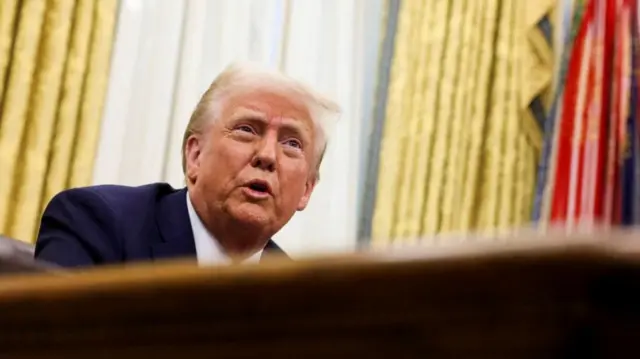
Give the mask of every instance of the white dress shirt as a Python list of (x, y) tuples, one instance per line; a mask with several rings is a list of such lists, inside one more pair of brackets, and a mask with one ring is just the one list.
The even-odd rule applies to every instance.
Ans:
[[(189, 193), (187, 192), (186, 198), (189, 217), (194, 237), (197, 259), (199, 265), (211, 265), (230, 264), (231, 260), (224, 252), (217, 240), (210, 233), (205, 227), (195, 210), (190, 199)], [(255, 263), (259, 262), (263, 251), (261, 250), (245, 260), (244, 263)]]

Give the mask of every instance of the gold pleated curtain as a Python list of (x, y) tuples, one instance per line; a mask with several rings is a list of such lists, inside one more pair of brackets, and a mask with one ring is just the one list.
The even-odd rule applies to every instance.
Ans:
[(101, 119), (109, 68), (114, 26), (118, 4), (116, 0), (0, 0), (0, 234), (30, 242), (35, 239), (42, 210), (48, 201), (57, 193), (66, 188), (90, 184)]
[(416, 238), (445, 233), (461, 233), (475, 231), (490, 233), (523, 225), (530, 220), (539, 152), (541, 145), (541, 128), (531, 107), (534, 99), (546, 99), (552, 80), (553, 58), (550, 44), (541, 43), (540, 29), (536, 26), (543, 16), (550, 16), (556, 1), (497, 0), (403, 0), (400, 8), (381, 148), (377, 190), (372, 227), (373, 244), (411, 241)]

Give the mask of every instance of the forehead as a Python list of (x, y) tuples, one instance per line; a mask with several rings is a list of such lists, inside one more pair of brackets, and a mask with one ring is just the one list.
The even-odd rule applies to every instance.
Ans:
[(302, 99), (294, 94), (283, 92), (283, 93), (264, 90), (255, 90), (247, 92), (233, 93), (229, 94), (224, 102), (223, 111), (223, 118), (231, 118), (233, 114), (247, 110), (246, 112), (260, 113), (266, 117), (266, 120), (281, 119), (291, 121), (300, 122), (300, 124), (308, 125), (312, 124), (311, 116), (308, 107)]

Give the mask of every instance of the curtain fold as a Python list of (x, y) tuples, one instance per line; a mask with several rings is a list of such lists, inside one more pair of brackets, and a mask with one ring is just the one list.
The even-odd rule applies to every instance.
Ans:
[(548, 34), (552, 25), (550, 18), (554, 9), (554, 1), (535, 2), (514, 0), (467, 0), (435, 1), (403, 0), (401, 5), (381, 150), (372, 234), (374, 244), (408, 243), (418, 238), (448, 232), (484, 231), (494, 233), (526, 224), (529, 220), (535, 188), (536, 161), (541, 147), (541, 127), (549, 100), (548, 93), (553, 75), (553, 54)]
[(0, 11), (0, 98), (2, 98), (5, 90), (7, 71), (12, 52), (15, 24), (17, 17), (18, 5), (20, 0), (6, 0), (0, 4), (2, 11)]
[(91, 43), (89, 51), (84, 85), (82, 89), (83, 94), (75, 143), (75, 147), (71, 173), (69, 180), (69, 187), (85, 186), (91, 184), (93, 165), (95, 158), (106, 90), (109, 77), (114, 30), (118, 5), (117, 0), (96, 0), (91, 31)]
[(102, 93), (109, 62), (112, 30), (117, 0), (24, 0), (19, 2), (9, 1), (0, 2), (0, 79), (4, 79), (1, 90), (0, 129), (0, 168), (4, 169), (0, 181), (0, 233), (25, 241), (34, 241), (43, 205), (55, 194), (67, 186), (89, 185), (96, 133), (85, 128), (96, 128), (101, 118)]
[(364, 158), (362, 165), (366, 166), (363, 171), (363, 185), (361, 189), (362, 195), (360, 207), (358, 234), (357, 238), (360, 246), (367, 247), (370, 243), (376, 191), (378, 185), (379, 155), (385, 120), (387, 101), (389, 94), (390, 71), (395, 45), (399, 11), (401, 0), (387, 0), (384, 5), (384, 19), (380, 25), (384, 25), (380, 42), (380, 57), (375, 59), (379, 61), (375, 95), (372, 106), (363, 110), (365, 116), (371, 113), (370, 127), (364, 131), (370, 143), (363, 143), (366, 148), (362, 154)]
[(6, 227), (9, 233), (15, 233), (17, 238), (33, 238), (37, 225), (33, 218), (39, 214), (44, 187), (47, 182), (47, 168), (52, 137), (54, 133), (60, 90), (72, 21), (74, 0), (60, 0), (58, 1), (49, 1), (44, 15), (42, 33), (39, 40), (39, 48), (34, 57), (34, 71), (33, 83), (28, 94), (28, 109), (24, 121), (26, 125), (24, 129), (25, 133), (20, 143), (20, 162), (16, 163), (17, 174), (13, 192), (14, 196), (10, 219), (10, 226)]
[[(178, 79), (177, 69), (183, 29), (190, 24), (185, 22), (185, 7), (198, 5), (203, 13), (203, 0), (182, 1), (170, 0), (121, 0), (115, 32), (111, 75), (108, 80), (104, 114), (93, 172), (93, 184), (115, 184), (138, 185), (161, 180), (165, 164), (164, 157), (166, 153), (172, 109), (175, 105), (176, 83)], [(203, 70), (194, 63), (193, 70)], [(198, 60), (197, 53), (193, 53), (194, 62)]]
[(79, 0), (76, 5), (74, 17), (74, 29), (70, 36), (69, 44), (62, 84), (58, 112), (58, 120), (55, 127), (51, 152), (48, 177), (45, 186), (45, 195), (41, 205), (43, 211), (48, 198), (51, 198), (62, 189), (70, 186), (69, 175), (69, 165), (74, 157), (74, 149), (72, 145), (76, 137), (76, 125), (81, 121), (78, 117), (82, 95), (85, 75), (88, 65), (86, 60), (88, 56), (91, 37), (91, 29), (95, 2), (90, 0)]

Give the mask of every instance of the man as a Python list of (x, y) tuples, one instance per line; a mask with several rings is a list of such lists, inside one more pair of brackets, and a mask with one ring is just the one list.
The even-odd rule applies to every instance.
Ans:
[(182, 150), (186, 188), (176, 190), (165, 184), (152, 184), (139, 187), (111, 186), (96, 186), (63, 191), (52, 199), (43, 214), (35, 251), (36, 258), (68, 267), (75, 267), (124, 262), (195, 256), (200, 264), (214, 264), (245, 261), (254, 262), (269, 254), (284, 254), (271, 239), (289, 220), (295, 212), (305, 209), (319, 177), (318, 170), (326, 147), (328, 126), (340, 111), (337, 105), (284, 75), (260, 70), (248, 66), (234, 65), (222, 72), (205, 93), (195, 109), (184, 135)]

